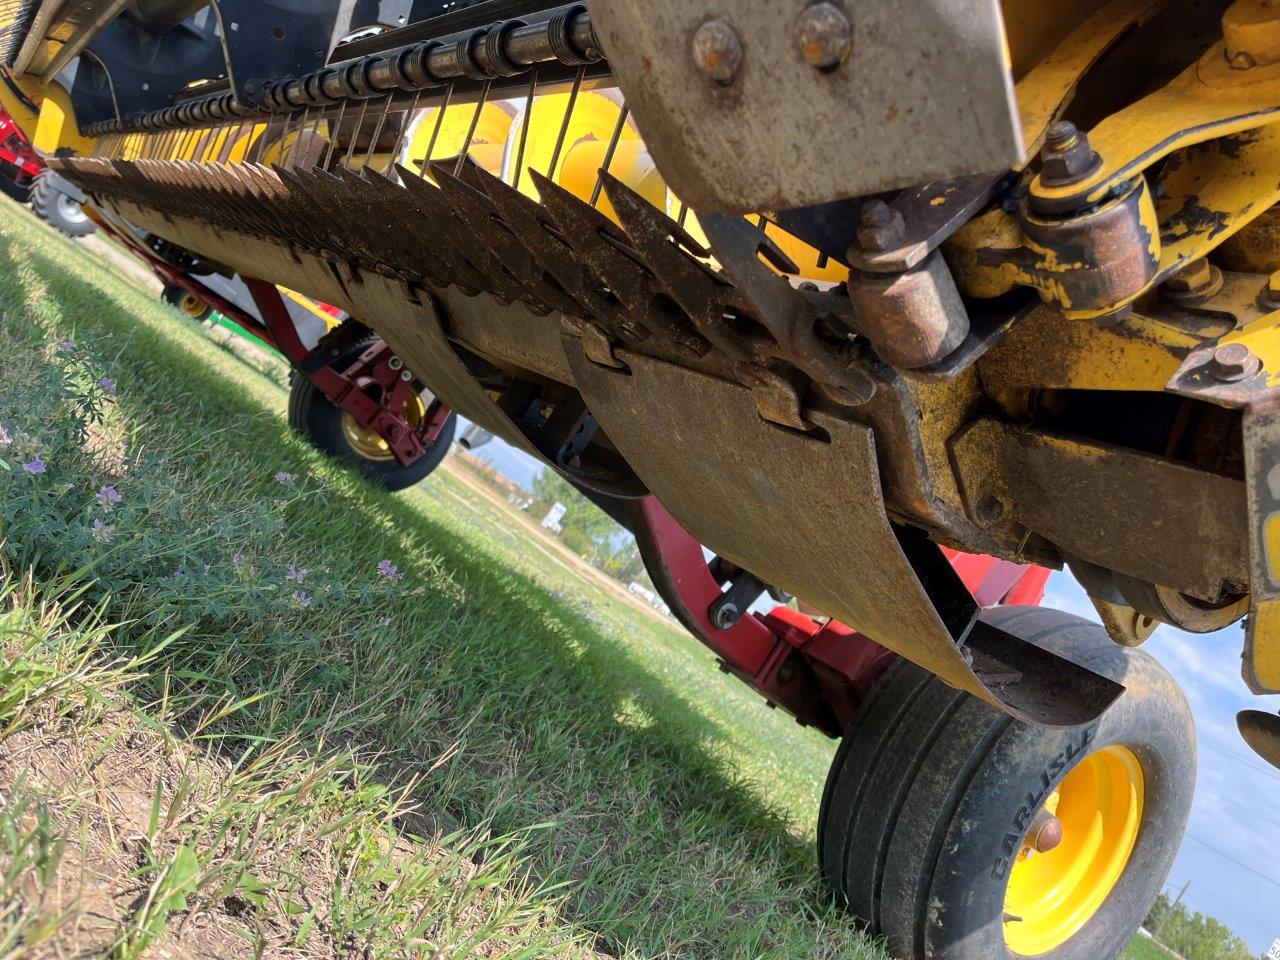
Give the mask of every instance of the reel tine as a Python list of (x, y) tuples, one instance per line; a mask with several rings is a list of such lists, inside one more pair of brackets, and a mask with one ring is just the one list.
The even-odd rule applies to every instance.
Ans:
[(486, 79), (482, 86), (481, 92), (474, 111), (460, 152), (457, 159), (453, 172), (455, 176), (460, 172), (465, 162), (470, 150), (478, 123), (488, 99), (492, 81)]
[(595, 208), (601, 193), (604, 179), (608, 174), (622, 133), (625, 127), (629, 113), (628, 109), (625, 104), (620, 108), (619, 116), (611, 135), (601, 167), (591, 194), (590, 205)]
[(529, 91), (527, 95), (523, 122), (521, 128), (515, 163), (515, 169), (512, 187), (518, 190), (523, 170), (523, 162), (529, 129), (531, 125), (533, 116), (533, 106), (538, 80), (539, 67), (536, 63), (531, 70)]
[(429, 164), (445, 118), (452, 96), (454, 87), (451, 82), (446, 89), (441, 105), (437, 109), (437, 114), (431, 137), (430, 138), (424, 156), (420, 162), (419, 178), (425, 178), (428, 164)]
[(381, 136), (395, 93), (394, 89), (389, 92), (378, 117), (367, 148), (363, 165), (363, 169), (367, 171), (370, 167), (374, 151), (378, 140)]

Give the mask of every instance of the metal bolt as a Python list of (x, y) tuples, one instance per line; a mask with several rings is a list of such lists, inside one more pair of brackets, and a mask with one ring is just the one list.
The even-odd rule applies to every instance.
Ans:
[(1064, 837), (1064, 829), (1061, 820), (1045, 810), (1041, 810), (1033, 822), (1028, 837), (1029, 845), (1036, 853), (1046, 853), (1060, 845)]
[(1261, 361), (1244, 343), (1234, 342), (1218, 346), (1213, 352), (1208, 364), (1209, 373), (1216, 379), (1225, 382), (1236, 382), (1252, 376), (1261, 369)]
[(409, 370), (405, 369), (400, 373), (400, 379), (406, 382), (413, 380), (413, 374)]
[(1260, 292), (1258, 299), (1259, 306), (1269, 311), (1280, 309), (1280, 270), (1271, 274), (1266, 285)]
[(720, 84), (726, 85), (732, 82), (741, 64), (743, 53), (741, 43), (735, 31), (722, 20), (711, 20), (701, 25), (694, 33), (691, 47), (693, 59), (697, 67), (711, 79)]
[(985, 494), (976, 505), (977, 520), (984, 526), (995, 524), (1003, 518), (1004, 512), (1004, 505), (998, 498), (991, 494)]
[(397, 355), (392, 355), (387, 362), (389, 368), (393, 370), (400, 370), (403, 366), (403, 362)]
[(713, 625), (719, 630), (727, 630), (736, 624), (739, 618), (739, 612), (737, 606), (731, 602), (720, 604), (713, 613)]
[(1068, 121), (1056, 121), (1046, 134), (1045, 144), (1041, 152), (1041, 182), (1047, 186), (1064, 186), (1084, 179), (1101, 165), (1101, 158), (1090, 146), (1086, 135), (1078, 130), (1074, 124)]
[(862, 204), (859, 215), (859, 224), (857, 232), (859, 243), (864, 251), (877, 252), (892, 249), (900, 244), (905, 234), (905, 221), (900, 213), (881, 200), (873, 199)]
[(404, 431), (401, 425), (397, 423), (391, 423), (387, 429), (387, 434), (391, 439), (396, 440), (402, 436)]
[(812, 66), (821, 70), (830, 70), (842, 63), (848, 56), (852, 47), (852, 27), (845, 13), (830, 2), (819, 2), (806, 8), (798, 17), (795, 26), (795, 40), (802, 56)]
[(1222, 284), (1222, 273), (1204, 258), (1199, 258), (1188, 263), (1161, 285), (1161, 292), (1166, 298), (1176, 300), (1190, 300), (1207, 298), (1218, 291)]

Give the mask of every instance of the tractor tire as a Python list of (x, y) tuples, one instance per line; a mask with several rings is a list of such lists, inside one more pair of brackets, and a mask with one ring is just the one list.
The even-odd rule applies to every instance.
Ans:
[[(288, 407), (288, 422), (293, 429), (320, 450), (339, 460), (355, 466), (367, 477), (391, 491), (406, 489), (422, 481), (440, 465), (452, 444), (457, 424), (457, 415), (451, 413), (433, 444), (418, 460), (404, 467), (400, 464), (382, 442), (365, 430), (347, 413), (333, 404), (305, 375), (293, 371)], [(333, 366), (341, 370), (354, 363), (376, 339), (376, 335), (368, 335), (354, 342), (348, 336)], [(430, 395), (412, 397), (418, 414), (424, 414), (430, 403)], [(340, 326), (325, 336), (331, 340), (348, 332)]]
[[(1115, 960), (1143, 920), (1171, 868), (1189, 814), (1195, 782), (1196, 739), (1187, 701), (1171, 676), (1150, 655), (1114, 644), (1100, 626), (1069, 614), (1045, 608), (1008, 606), (983, 611), (982, 619), (1126, 685), (1126, 691), (1098, 721), (1077, 728), (1051, 729), (1023, 724), (905, 660), (895, 664), (873, 689), (842, 740), (829, 774), (819, 815), (818, 842), (821, 870), (842, 905), (904, 960), (995, 960), (1031, 956), (1055, 960)], [(1032, 823), (1043, 826), (1048, 813), (1056, 813), (1062, 842), (1050, 850), (1028, 854)]]
[(80, 203), (57, 187), (56, 182), (47, 176), (48, 170), (35, 178), (30, 190), (30, 200), (33, 211), (36, 215), (56, 229), (68, 236), (75, 238), (87, 236), (95, 231), (95, 225), (82, 208)]
[(169, 284), (164, 287), (161, 296), (163, 300), (173, 306), (190, 319), (201, 323), (209, 319), (213, 313), (213, 307), (198, 296), (175, 284)]

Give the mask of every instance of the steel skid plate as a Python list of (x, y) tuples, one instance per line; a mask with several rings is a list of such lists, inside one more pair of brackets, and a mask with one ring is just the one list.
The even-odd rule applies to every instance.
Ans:
[[(592, 0), (591, 12), (596, 31), (654, 159), (676, 194), (698, 210), (734, 213), (795, 208), (927, 182), (1008, 168), (1022, 161), (1023, 147), (998, 0), (833, 0), (851, 26), (852, 42), (845, 60), (827, 69), (817, 69), (801, 54), (798, 19), (812, 5), (805, 0), (763, 0), (754, 3), (712, 4), (702, 0)], [(740, 65), (725, 84), (700, 71), (691, 50), (695, 31), (710, 21), (720, 21), (733, 32), (741, 49)]]
[[(1120, 693), (1119, 685), (1003, 633), (973, 627), (977, 608), (967, 599), (966, 625), (957, 630), (950, 610), (940, 613), (903, 550), (883, 508), (873, 434), (868, 427), (811, 411), (815, 432), (806, 434), (769, 424), (759, 417), (748, 389), (628, 351), (618, 352), (627, 369), (607, 368), (590, 361), (575, 338), (564, 340), (576, 383), (599, 421), (658, 499), (692, 535), (725, 558), (857, 628), (868, 637), (1021, 719), (1048, 725), (1070, 725), (1093, 719)], [(921, 537), (917, 540), (947, 569), (941, 554)]]

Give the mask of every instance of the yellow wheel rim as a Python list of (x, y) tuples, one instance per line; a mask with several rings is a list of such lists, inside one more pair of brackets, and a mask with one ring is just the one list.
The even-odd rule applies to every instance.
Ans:
[[(395, 458), (386, 441), (373, 430), (362, 425), (348, 412), (343, 411), (341, 418), (341, 425), (344, 437), (350, 446), (361, 456), (367, 459), (377, 461), (389, 461)], [(410, 429), (416, 429), (426, 415), (427, 406), (423, 398), (417, 394), (410, 394), (405, 401), (403, 415)]]
[(1055, 848), (1038, 854), (1025, 845), (1012, 868), (1005, 897), (1005, 940), (1011, 952), (1024, 956), (1039, 956), (1055, 949), (1079, 932), (1097, 912), (1120, 879), (1131, 857), (1141, 824), (1144, 804), (1144, 779), (1141, 764), (1129, 747), (1112, 745), (1093, 753), (1071, 771), (1046, 803), (1044, 808), (1061, 820), (1063, 841)]
[(189, 292), (185, 292), (179, 304), (179, 309), (186, 315), (192, 318), (200, 318), (208, 308), (208, 304), (202, 299)]

